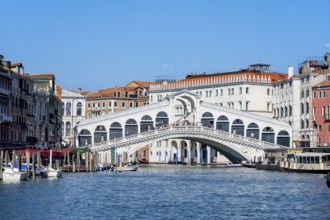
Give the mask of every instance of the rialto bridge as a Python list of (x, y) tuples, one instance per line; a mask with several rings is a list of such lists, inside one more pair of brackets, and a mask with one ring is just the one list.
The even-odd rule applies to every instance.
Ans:
[(120, 156), (125, 161), (132, 161), (138, 159), (146, 159), (150, 162), (166, 163), (170, 162), (203, 163), (218, 162), (224, 156), (234, 163), (243, 160), (258, 161), (264, 154), (264, 148), (276, 148), (291, 147), (292, 139), (292, 129), (288, 124), (269, 118), (201, 101), (199, 95), (183, 90), (158, 102), (147, 105), (81, 121), (76, 127), (76, 146), (83, 147), (88, 146), (92, 152), (97, 153), (101, 162), (112, 162)]

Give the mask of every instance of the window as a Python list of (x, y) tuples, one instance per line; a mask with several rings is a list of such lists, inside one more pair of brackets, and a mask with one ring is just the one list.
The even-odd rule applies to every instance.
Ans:
[(206, 91), (206, 97), (208, 97), (208, 91)]
[(117, 107), (117, 102), (114, 102), (114, 107)]
[(309, 128), (309, 121), (310, 120), (306, 119), (306, 128)]
[(309, 103), (306, 103), (306, 114), (310, 113), (309, 112)]
[(313, 116), (317, 115), (316, 114), (316, 107), (313, 107)]
[(125, 108), (126, 107), (126, 103), (124, 102), (122, 102), (122, 108)]
[(320, 90), (319, 93), (319, 98), (322, 98), (322, 94)]
[(289, 116), (292, 116), (292, 106), (290, 104), (289, 109)]
[(231, 95), (231, 91), (229, 87), (228, 90), (228, 95)]
[(234, 95), (234, 88), (230, 89), (232, 90), (231, 95)]
[(88, 103), (88, 108), (90, 108), (90, 103)]
[(98, 108), (100, 108), (100, 103), (98, 103)]
[(80, 101), (77, 105), (77, 116), (81, 116), (82, 114), (82, 104)]
[(216, 92), (216, 96), (220, 95), (219, 94), (217, 89)]
[(128, 97), (128, 91), (125, 91), (125, 97)]
[(133, 103), (131, 101), (130, 103), (130, 108), (134, 107), (133, 106)]
[(314, 90), (313, 95), (314, 100), (316, 97), (316, 92)]
[(118, 96), (117, 95), (117, 92), (114, 92), (114, 97)]
[(304, 120), (301, 120), (301, 129), (304, 129)]
[(120, 95), (120, 92), (117, 92), (117, 96), (120, 97), (121, 93)]
[(325, 98), (326, 94), (325, 95), (325, 91), (323, 91), (323, 98)]
[(268, 87), (267, 91), (267, 95), (270, 95), (270, 89)]
[(307, 87), (306, 93), (306, 97), (309, 97), (309, 89)]
[(242, 94), (242, 87), (239, 87), (239, 94)]
[(249, 94), (249, 87), (246, 87), (246, 94)]
[(318, 129), (320, 133), (322, 130), (322, 126), (320, 124), (318, 128), (320, 129)]
[(220, 96), (223, 96), (223, 89), (221, 89), (220, 92)]
[(304, 114), (304, 105), (305, 104), (301, 103), (301, 114)]
[(249, 108), (249, 102), (247, 100), (246, 105), (246, 110), (250, 109)]
[(108, 106), (111, 107), (111, 101), (110, 101)]
[(330, 125), (328, 125), (328, 131), (330, 131)]
[(212, 91), (210, 89), (209, 94), (209, 96), (212, 97)]
[(301, 94), (301, 98), (305, 97), (304, 96), (304, 91), (302, 89)]
[(104, 109), (105, 106), (105, 103), (103, 101), (102, 105)]
[(93, 103), (93, 108), (95, 108), (95, 103)]

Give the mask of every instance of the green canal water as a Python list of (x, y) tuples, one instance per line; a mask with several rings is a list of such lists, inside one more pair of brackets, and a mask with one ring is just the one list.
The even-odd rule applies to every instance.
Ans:
[(58, 179), (41, 179), (25, 181), (20, 183), (8, 183), (0, 182), (0, 219), (330, 219), (330, 190), (326, 185), (323, 174), (304, 174), (263, 171), (241, 167), (239, 168), (203, 167), (175, 165), (149, 165), (141, 168), (136, 172), (126, 172), (118, 175), (112, 172), (82, 173), (64, 173), (63, 177)]

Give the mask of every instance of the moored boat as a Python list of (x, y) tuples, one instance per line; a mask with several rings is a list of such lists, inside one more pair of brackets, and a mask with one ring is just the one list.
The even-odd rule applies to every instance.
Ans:
[(61, 171), (63, 170), (51, 168), (46, 168), (46, 172), (48, 177), (53, 177), (58, 178), (56, 177), (61, 177), (63, 172)]
[(130, 163), (129, 163), (121, 167), (116, 168), (120, 171), (137, 171), (138, 168), (139, 167)]
[(317, 173), (326, 173), (330, 172), (330, 153), (320, 153), (310, 152), (308, 153), (300, 153), (292, 154), (288, 155), (288, 159), (285, 161), (281, 161), (280, 166), (282, 168), (287, 171), (292, 172), (296, 172)]
[(2, 181), (15, 182), (26, 180), (28, 179), (27, 173), (22, 172), (18, 171), (14, 171), (11, 167), (1, 167), (3, 168), (2, 177)]
[(256, 168), (256, 164), (249, 161), (241, 161), (241, 165), (245, 167), (252, 168)]

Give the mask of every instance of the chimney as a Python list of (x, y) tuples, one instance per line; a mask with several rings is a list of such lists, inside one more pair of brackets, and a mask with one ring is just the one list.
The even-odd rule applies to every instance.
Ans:
[(290, 79), (293, 75), (293, 66), (288, 66), (288, 79)]
[(82, 88), (78, 88), (78, 94), (81, 94)]

